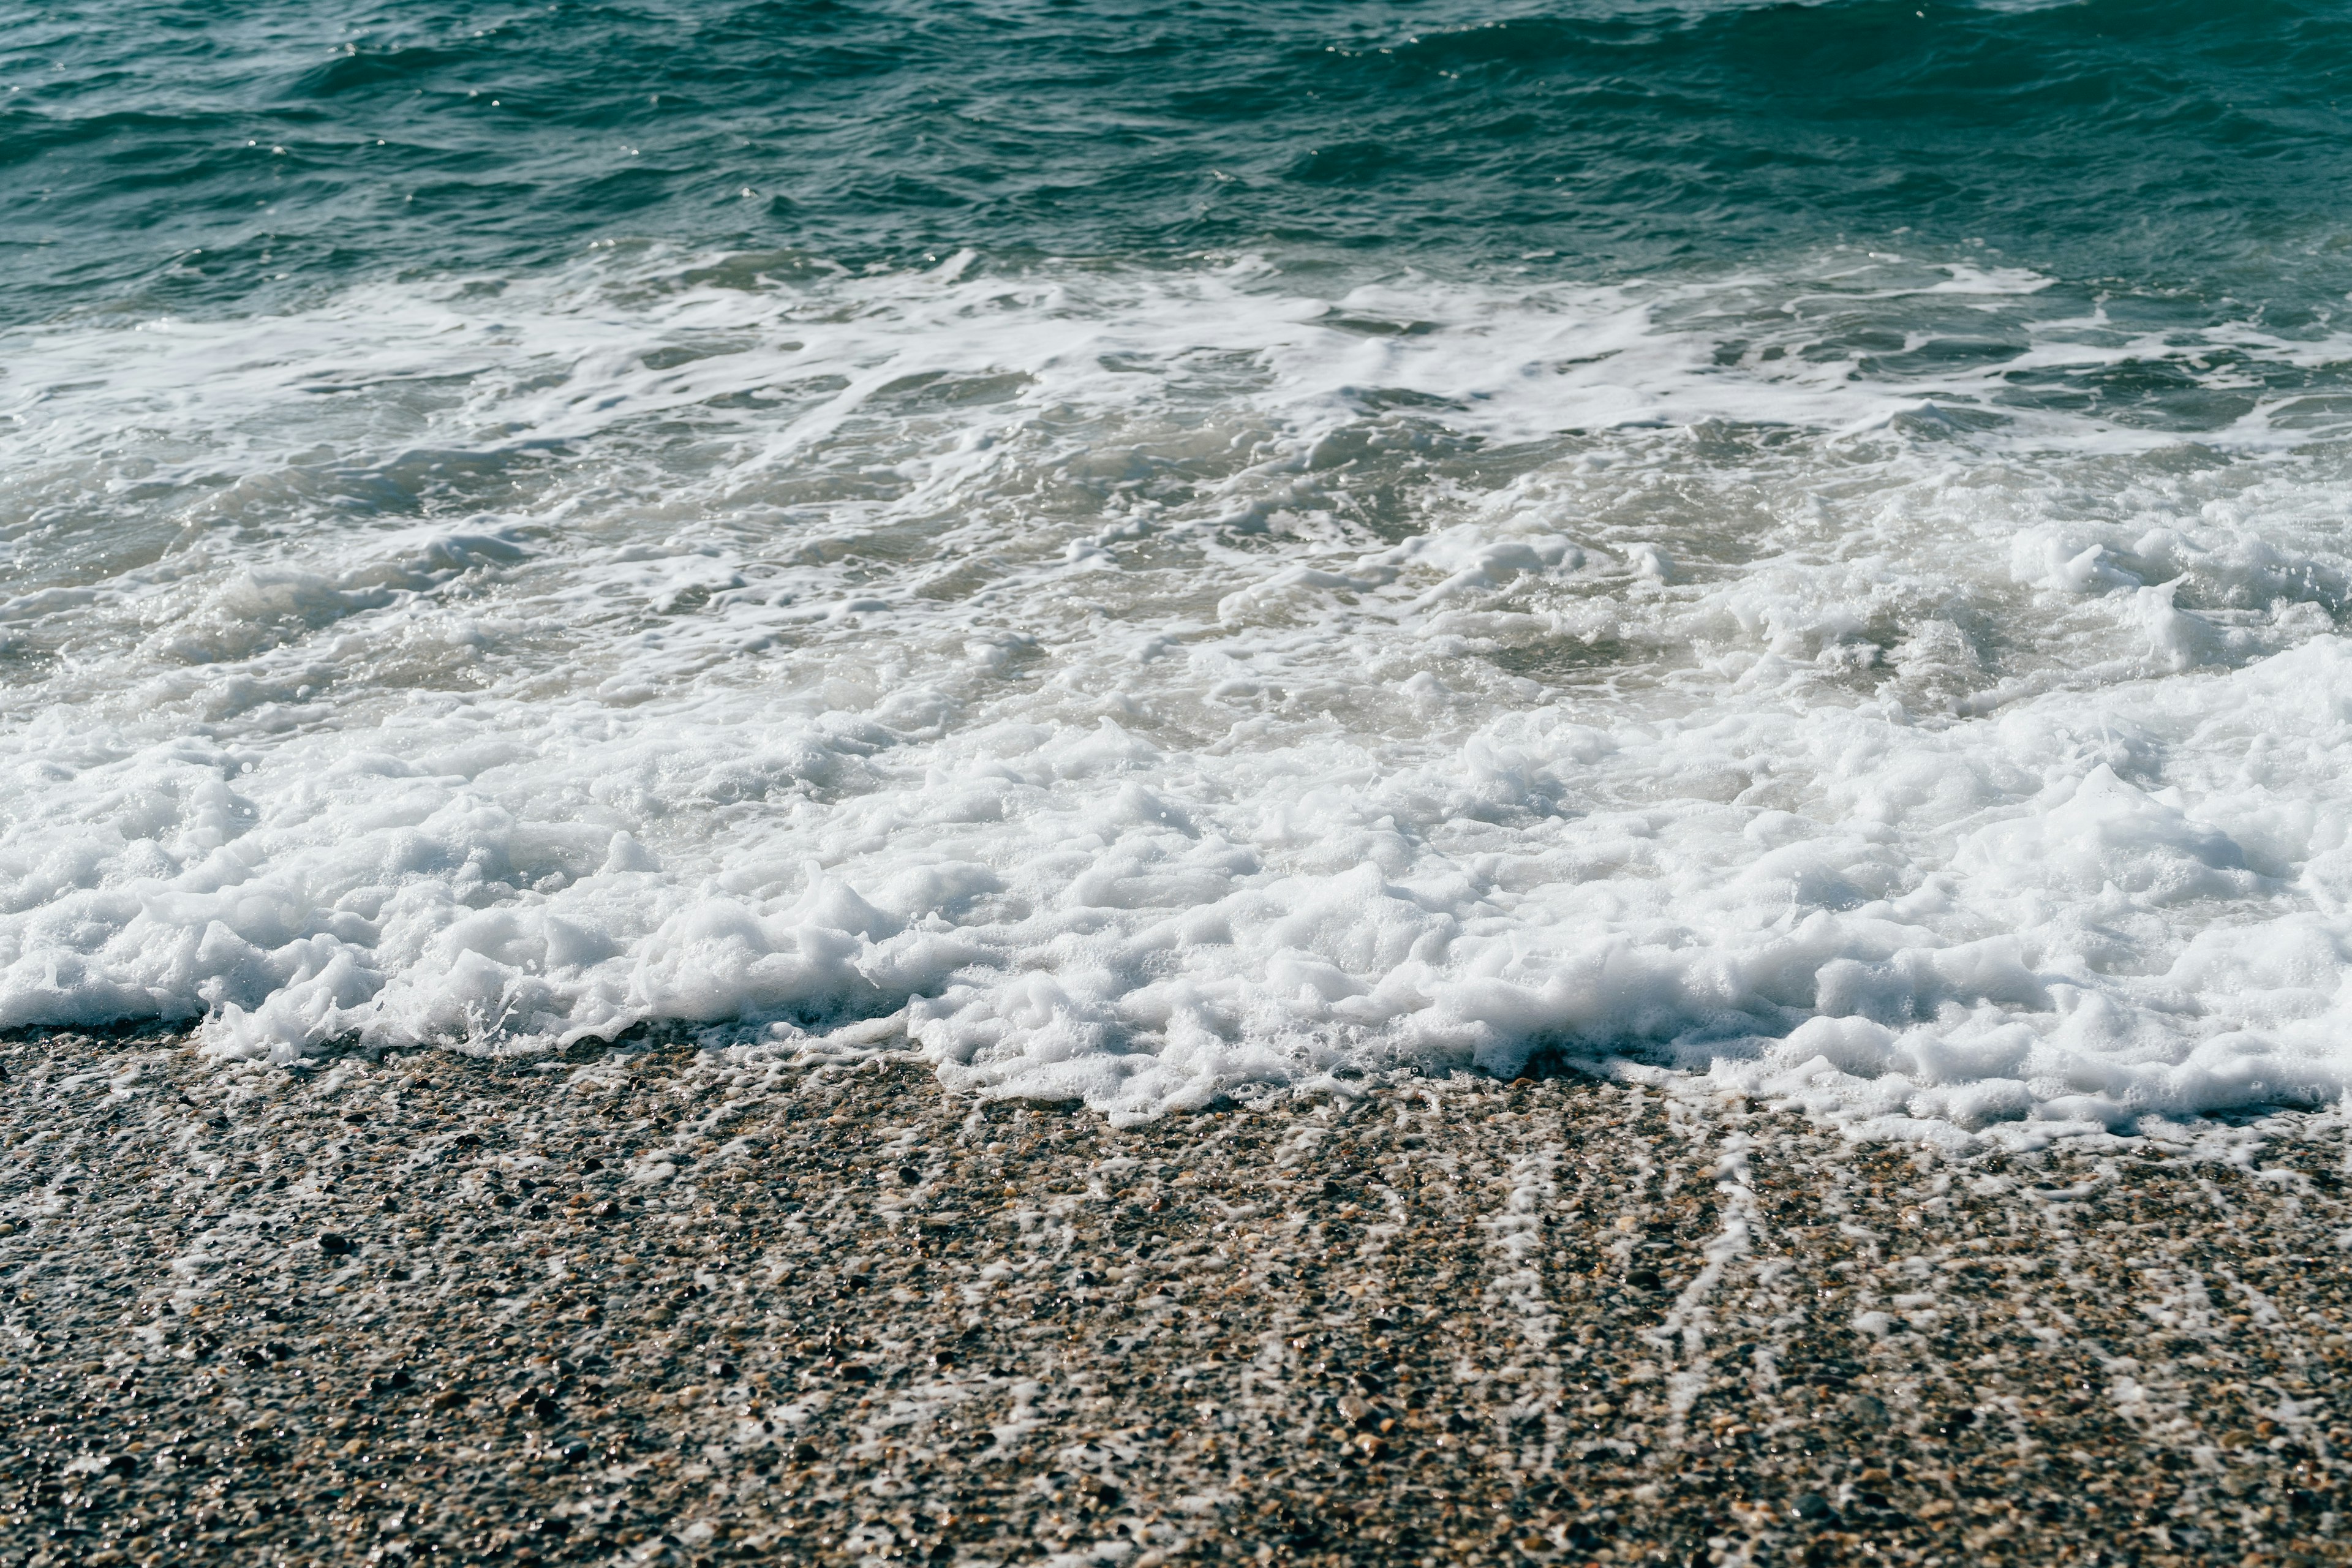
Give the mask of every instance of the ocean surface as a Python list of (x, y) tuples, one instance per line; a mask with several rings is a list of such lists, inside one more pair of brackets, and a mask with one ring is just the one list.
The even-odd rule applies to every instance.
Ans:
[(951, 1082), (1143, 1116), (1276, 1082), (1613, 1055), (1717, 1077), (1888, 1136), (2030, 1138), (2236, 1106), (2333, 1099), (2352, 1081), (2352, 7), (2284, 0), (1753, 4), (427, 4), (0, 3), (0, 1027), (187, 1019), (215, 1051), (287, 1062), (348, 1045), (526, 1052), (682, 1021), (716, 1044), (847, 1047), (908, 1031)]

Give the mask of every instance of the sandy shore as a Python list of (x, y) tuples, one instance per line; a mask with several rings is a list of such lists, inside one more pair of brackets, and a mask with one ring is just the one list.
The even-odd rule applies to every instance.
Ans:
[(1855, 1149), (1792, 1115), (1666, 1085), (1417, 1081), (1116, 1131), (1083, 1112), (955, 1100), (908, 1060), (746, 1063), (667, 1047), (500, 1065), (436, 1053), (296, 1072), (204, 1061), (178, 1038), (51, 1036), (0, 1043), (6, 1150), (0, 1157), (0, 1430), (16, 1458), (0, 1479), (0, 1559), (9, 1563), (2298, 1563), (2348, 1559), (2346, 1127), (2332, 1112), (1961, 1159), (1908, 1148)]

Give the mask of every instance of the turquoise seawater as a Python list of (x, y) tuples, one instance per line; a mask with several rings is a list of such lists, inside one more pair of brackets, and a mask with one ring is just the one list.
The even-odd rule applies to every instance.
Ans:
[[(371, 276), (550, 268), (611, 236), (900, 268), (971, 246), (994, 263), (1057, 257), (1177, 263), (1205, 252), (1262, 251), (1292, 265), (1369, 272), (1405, 266), (1584, 281), (1784, 264), (1832, 240), (1949, 256), (1983, 247), (2161, 326), (2254, 313), (2283, 332), (2329, 321), (2352, 283), (2341, 195), (2352, 168), (2341, 94), (2352, 64), (2352, 14), (2325, 3), (2094, 0), (2087, 4), (1399, 5), (712, 4), (507, 7), (206, 4), (15, 7), (1, 45), (6, 313), (16, 321), (103, 310), (237, 310), (276, 307)], [(2108, 396), (2162, 398), (2162, 387), (2121, 386)]]
[(728, 1049), (852, 1051), (906, 1039), (955, 1079), (1143, 1114), (1266, 1081), (1612, 1053), (1763, 1087), (1899, 1132), (2021, 1137), (2230, 1104), (2333, 1097), (2352, 1083), (2352, 331), (2351, 10), (2320, 3), (1067, 4), (174, 5), (0, 6), (0, 1026), (181, 1018), (219, 1051), (285, 1060), (346, 1047), (536, 1051), (686, 1024)]

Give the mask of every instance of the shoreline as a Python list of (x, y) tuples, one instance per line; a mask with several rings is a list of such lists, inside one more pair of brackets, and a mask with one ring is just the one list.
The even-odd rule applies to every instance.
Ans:
[(64, 1031), (0, 1041), (9, 1181), (0, 1199), (0, 1401), (27, 1455), (0, 1489), (0, 1562), (816, 1563), (1584, 1562), (2339, 1562), (2352, 1415), (2332, 1394), (2351, 1366), (2346, 1122), (2338, 1111), (2289, 1112), (2010, 1152), (1852, 1145), (1804, 1118), (1682, 1085), (1428, 1079), (1114, 1129), (1088, 1113), (956, 1097), (903, 1057), (805, 1065), (731, 1060), (667, 1045), (508, 1063), (430, 1052), (301, 1072), (200, 1059), (170, 1034), (108, 1038)]

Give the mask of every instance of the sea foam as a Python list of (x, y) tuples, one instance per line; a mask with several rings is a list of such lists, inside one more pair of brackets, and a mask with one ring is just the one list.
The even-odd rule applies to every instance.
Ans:
[[(5, 517), (17, 588), (0, 608), (9, 763), (0, 795), (0, 1025), (194, 1018), (215, 1050), (289, 1061), (333, 1043), (541, 1049), (666, 1020), (709, 1025), (713, 1038), (911, 1037), (954, 1083), (1147, 1116), (1257, 1084), (1401, 1067), (1515, 1071), (1538, 1054), (1662, 1060), (1888, 1134), (2021, 1136), (2342, 1091), (2352, 1063), (2339, 994), (2352, 969), (2344, 461), (2325, 412), (2272, 388), (2345, 353), (2242, 324), (2146, 340), (2021, 270), (1830, 252), (1791, 275), (1574, 291), (1400, 276), (1321, 296), (1248, 257), (1180, 270), (1051, 266), (1000, 275), (966, 255), (925, 273), (855, 277), (793, 258), (682, 258), (624, 247), (530, 286), (375, 285), (289, 317), (50, 326), (7, 343)], [(2085, 410), (2080, 390), (2159, 362), (2204, 398), (2206, 426)]]

